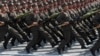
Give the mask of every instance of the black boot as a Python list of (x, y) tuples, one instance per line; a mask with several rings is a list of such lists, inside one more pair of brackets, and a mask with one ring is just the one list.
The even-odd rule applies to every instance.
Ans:
[(70, 49), (71, 45), (69, 42), (67, 45), (66, 43), (67, 47), (69, 47)]
[(36, 50), (37, 50), (36, 46), (32, 46), (33, 49)]
[(52, 45), (52, 49), (53, 48), (57, 45), (54, 43), (50, 44)]
[(21, 45), (22, 44), (26, 41), (24, 40), (21, 40), (19, 41)]
[(99, 53), (99, 49), (97, 49), (98, 54)]
[(94, 42), (88, 42), (87, 45), (89, 45), (93, 43)]
[(37, 43), (38, 47), (39, 47), (43, 46), (39, 43), (38, 45)]
[(65, 51), (65, 45), (62, 49), (62, 51)]
[(56, 44), (59, 44), (60, 41), (56, 41)]
[(84, 46), (82, 47), (80, 48), (82, 49), (88, 49)]
[(3, 44), (4, 49), (7, 49), (7, 45), (8, 44), (4, 43)]
[(57, 48), (58, 54), (62, 54), (62, 53), (61, 49)]
[(14, 42), (11, 42), (11, 45), (14, 46), (15, 46)]
[(30, 53), (30, 48), (26, 47), (26, 52), (29, 53)]
[(93, 56), (97, 56), (95, 54), (95, 51), (91, 50), (90, 51)]

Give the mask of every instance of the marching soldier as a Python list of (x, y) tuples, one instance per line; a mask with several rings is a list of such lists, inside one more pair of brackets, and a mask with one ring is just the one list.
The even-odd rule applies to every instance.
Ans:
[(69, 22), (69, 18), (67, 14), (68, 12), (68, 6), (65, 2), (62, 6), (63, 10), (63, 12), (60, 12), (62, 13), (58, 16), (57, 20), (59, 23), (59, 27), (61, 27), (63, 36), (64, 39), (62, 40), (60, 44), (57, 48), (59, 54), (61, 54), (61, 52), (65, 46), (65, 45), (69, 43), (71, 38), (71, 27)]
[(3, 13), (2, 8), (4, 6), (0, 5), (0, 42), (4, 40), (4, 37), (7, 32), (8, 28), (7, 24), (5, 24), (5, 21), (2, 17), (2, 11)]
[[(76, 26), (78, 26), (77, 21), (75, 18), (76, 17), (74, 12), (73, 13), (73, 9), (74, 11), (73, 6), (71, 2), (69, 4), (70, 9), (69, 12), (69, 16), (71, 19), (72, 21), (73, 19), (73, 23), (71, 23), (72, 27), (72, 36), (75, 37), (80, 44), (82, 49), (86, 48), (83, 40), (85, 39), (87, 44), (89, 44), (90, 43), (86, 37), (82, 38), (83, 36), (82, 37), (79, 31), (82, 29), (78, 29), (80, 28)], [(73, 37), (72, 39), (74, 39)]]
[(23, 0), (21, 4), (23, 13), (25, 13), (29, 12), (28, 9), (28, 4), (24, 1)]
[(88, 27), (83, 20), (82, 21), (80, 17), (84, 14), (83, 13), (81, 9), (81, 4), (79, 3), (80, 1), (78, 3), (78, 5), (79, 17), (78, 21), (79, 20), (78, 24), (81, 30), (81, 33), (79, 30), (79, 34), (82, 35), (83, 38), (87, 44), (88, 45), (92, 43), (92, 42), (89, 41), (88, 36), (90, 33), (88, 31), (89, 28)]
[[(18, 12), (13, 9), (14, 8), (9, 8), (10, 12), (8, 12), (8, 15), (10, 19), (14, 22), (15, 26), (14, 27), (22, 36), (25, 41), (29, 42), (29, 39), (26, 33), (20, 26), (18, 23), (20, 22), (20, 19), (16, 19), (16, 18), (18, 14), (15, 12)], [(16, 39), (14, 37), (11, 41), (11, 43), (13, 46)], [(12, 7), (12, 6), (11, 5), (11, 7)]]
[[(5, 24), (8, 24), (8, 32), (7, 30), (8, 34), (8, 35), (4, 43), (3, 44), (4, 48), (7, 49), (7, 46), (8, 42), (11, 38), (15, 38), (21, 43), (23, 43), (24, 40), (23, 39), (19, 32), (13, 27), (16, 25), (12, 25), (16, 23), (13, 23), (12, 19), (11, 21), (11, 17), (10, 19), (7, 13), (4, 9), (5, 8), (3, 8), (2, 12), (3, 10), (2, 17), (6, 20)], [(11, 5), (11, 4), (10, 3), (10, 5)]]
[(30, 48), (33, 47), (36, 51), (37, 47), (36, 49), (36, 44), (38, 43), (40, 38), (44, 38), (49, 41), (53, 48), (55, 45), (55, 44), (49, 36), (44, 32), (42, 32), (44, 31), (40, 29), (42, 28), (38, 26), (41, 26), (39, 23), (40, 18), (38, 14), (39, 10), (38, 11), (38, 6), (33, 4), (33, 12), (27, 16), (26, 17), (25, 21), (27, 25), (27, 28), (29, 28), (31, 33), (32, 33), (33, 37), (31, 41), (30, 41), (26, 47), (27, 54), (28, 53), (30, 53)]
[[(49, 28), (51, 29), (53, 33), (61, 39), (62, 39), (62, 37), (58, 32), (58, 31), (62, 32), (61, 31), (58, 27), (54, 27), (58, 25), (57, 20), (56, 21), (54, 17), (53, 20), (50, 21)], [(48, 11), (50, 16), (54, 14), (54, 13), (58, 13), (56, 9), (55, 11), (54, 2), (52, 1), (48, 2), (50, 3), (50, 7)], [(53, 26), (50, 27), (51, 24)], [(57, 30), (56, 31), (56, 29), (57, 29)]]
[(99, 44), (100, 42), (100, 11), (98, 12), (97, 12), (94, 18), (95, 29), (96, 28), (97, 28), (99, 37), (95, 44), (94, 45), (90, 50), (93, 56), (96, 56), (95, 53), (96, 50), (99, 50), (100, 46)]
[[(58, 43), (58, 39), (57, 36), (61, 36), (61, 35), (59, 35), (59, 33), (58, 33), (54, 30), (54, 25), (52, 24), (51, 20), (49, 20), (49, 22), (46, 23), (44, 27), (46, 31), (48, 31), (49, 34), (52, 36), (53, 39), (55, 40), (56, 43)], [(48, 6), (50, 5), (48, 3), (45, 3), (47, 5), (44, 7), (45, 10), (44, 10), (44, 13), (46, 15), (46, 20), (48, 20), (50, 16), (49, 14), (51, 13), (48, 11), (49, 8)], [(46, 26), (48, 26), (46, 27)], [(58, 35), (56, 36), (56, 35)], [(48, 28), (47, 28), (48, 27)]]
[[(94, 17), (91, 16), (86, 19), (84, 19), (85, 24), (88, 26), (89, 29), (90, 27), (91, 31), (90, 30), (91, 34), (86, 33), (90, 36), (88, 36), (92, 42), (95, 38), (96, 40), (96, 33), (94, 29), (93, 28), (93, 22), (92, 18)], [(95, 8), (90, 7), (92, 8), (90, 10), (90, 8), (89, 4), (90, 5), (89, 1), (86, 6), (85, 10), (89, 10), (86, 12), (90, 12), (88, 11)]]

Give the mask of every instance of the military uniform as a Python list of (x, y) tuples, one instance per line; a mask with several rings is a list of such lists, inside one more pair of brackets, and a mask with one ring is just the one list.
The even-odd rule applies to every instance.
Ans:
[[(4, 37), (8, 30), (8, 25), (7, 24), (3, 26), (0, 26), (0, 42), (4, 40)], [(5, 22), (5, 19), (1, 17), (3, 16), (0, 15), (0, 20), (1, 22)]]
[(99, 26), (98, 29), (97, 27), (99, 37), (95, 44), (94, 45), (90, 50), (93, 56), (94, 55), (95, 56), (95, 51), (99, 49), (100, 47), (99, 42), (100, 44), (100, 12), (99, 12), (95, 15), (94, 20), (94, 22), (96, 27)]
[(15, 19), (11, 20), (12, 18), (11, 19), (5, 11), (5, 13), (1, 15), (4, 15), (1, 17), (5, 18), (6, 22), (4, 23), (8, 24), (8, 35), (4, 43), (4, 48), (6, 49), (8, 47), (6, 47), (8, 43), (8, 42), (10, 39), (15, 37), (21, 44), (23, 41), (22, 37), (19, 32), (15, 29), (16, 25), (14, 25), (15, 23), (15, 21), (13, 25), (13, 20)]
[[(26, 50), (29, 54), (30, 51), (29, 51), (31, 47), (36, 48), (36, 44), (38, 43), (40, 38), (44, 38), (49, 41), (52, 46), (54, 46), (54, 43), (47, 34), (40, 29), (39, 25), (37, 26), (32, 26), (30, 29), (29, 27), (31, 34), (32, 32), (33, 38), (29, 43), (26, 48)], [(27, 16), (25, 20), (26, 24), (29, 25), (30, 25), (35, 22), (38, 22), (39, 18), (38, 19), (38, 14), (31, 14)]]
[[(66, 46), (65, 45), (69, 43), (70, 42), (71, 32), (71, 28), (70, 24), (66, 25), (61, 27), (63, 36), (64, 39), (63, 39), (57, 49), (59, 54), (61, 54), (62, 49)], [(57, 19), (57, 21), (59, 22), (59, 26), (60, 25), (66, 22), (69, 22), (69, 18), (67, 14), (67, 12), (62, 12), (61, 15), (60, 13)], [(65, 6), (64, 7), (68, 5), (65, 3), (61, 6)]]

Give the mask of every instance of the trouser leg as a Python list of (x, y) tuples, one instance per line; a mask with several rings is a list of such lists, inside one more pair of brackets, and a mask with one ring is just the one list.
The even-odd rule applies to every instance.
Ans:
[(71, 33), (76, 39), (80, 44), (82, 48), (85, 48), (85, 45), (83, 39), (79, 33), (73, 28), (73, 32), (72, 30)]
[(27, 48), (30, 49), (31, 47), (36, 45), (38, 41), (38, 37), (39, 39), (38, 35), (39, 37), (38, 30), (32, 30), (32, 34), (33, 36), (32, 40), (28, 43)]
[(7, 49), (7, 46), (9, 41), (12, 37), (12, 35), (8, 34), (8, 35), (5, 40), (3, 44), (4, 48)]
[(65, 45), (69, 43), (70, 41), (70, 30), (68, 31), (63, 30), (64, 39), (63, 39), (58, 47), (59, 49), (63, 49)]
[(49, 35), (42, 31), (39, 31), (39, 35), (46, 39), (48, 41), (49, 41), (52, 46), (55, 44), (53, 40), (49, 37)]
[(87, 36), (83, 31), (83, 33), (81, 32), (80, 34), (85, 41), (87, 45), (91, 43), (90, 42)]
[(17, 39), (14, 37), (13, 37), (11, 41), (11, 45), (14, 46), (16, 44), (14, 44)]
[(49, 33), (56, 43), (58, 43), (58, 39), (57, 38), (54, 34), (55, 33), (49, 32), (51, 31), (47, 29), (45, 25), (43, 28)]
[(26, 32), (20, 32), (19, 30), (19, 32), (22, 36), (25, 41), (29, 42), (29, 38)]
[(99, 37), (99, 38), (96, 42), (91, 49), (92, 50), (94, 51), (98, 49), (99, 47), (100, 49), (100, 29), (98, 29)]

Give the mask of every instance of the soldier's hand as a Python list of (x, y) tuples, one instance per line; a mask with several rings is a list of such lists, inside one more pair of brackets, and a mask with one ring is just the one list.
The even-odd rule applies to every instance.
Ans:
[(61, 28), (63, 26), (60, 25), (57, 27)]
[(92, 29), (95, 29), (100, 28), (100, 24), (98, 25), (97, 26)]
[(39, 22), (33, 22), (33, 24), (31, 25), (35, 26), (36, 25), (37, 27), (38, 23)]
[(5, 23), (1, 21), (0, 22), (0, 26), (3, 26)]
[(66, 26), (70, 24), (69, 22), (64, 22), (64, 23), (59, 26), (61, 27)]
[(30, 27), (38, 26), (38, 22), (34, 22), (30, 25), (26, 27), (28, 28), (32, 28)]

